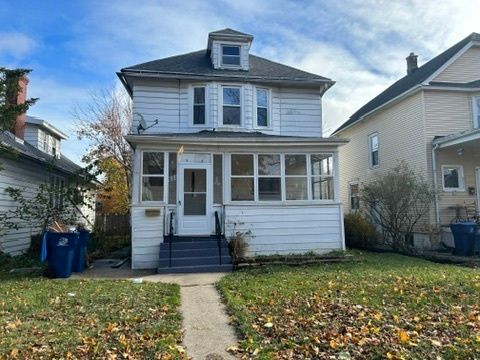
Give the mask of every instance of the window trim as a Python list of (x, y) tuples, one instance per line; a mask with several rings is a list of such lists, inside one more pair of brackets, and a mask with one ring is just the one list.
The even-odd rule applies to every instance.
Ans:
[[(196, 84), (192, 84), (190, 85), (189, 94), (189, 111), (190, 125), (194, 127), (206, 127), (208, 122), (208, 117), (207, 117), (209, 109), (209, 101), (208, 88), (207, 84), (203, 83), (200, 83)], [(195, 124), (194, 121), (194, 115), (195, 97), (195, 93), (194, 95), (195, 88), (202, 88), (202, 86), (205, 90), (204, 108), (205, 114), (205, 123), (203, 124)]]
[[(244, 87), (240, 84), (220, 84), (219, 105), (219, 115), (218, 113), (219, 123), (220, 127), (229, 128), (240, 128), (244, 125)], [(223, 93), (223, 88), (238, 88), (240, 91), (240, 102), (239, 106), (240, 110), (240, 124), (224, 124), (223, 120), (223, 110), (224, 106)], [(232, 106), (231, 104), (226, 106)]]
[[(222, 68), (226, 68), (241, 69), (242, 67), (242, 46), (236, 43), (221, 43), (220, 46), (220, 52), (219, 50), (220, 59), (219, 63), (220, 63)], [(225, 64), (223, 60), (223, 56), (232, 57), (236, 57), (236, 55), (224, 55), (223, 53), (223, 48), (225, 47), (238, 47), (239, 49), (239, 53), (238, 57), (239, 61), (239, 64)]]
[(480, 102), (480, 95), (478, 96), (472, 96), (472, 116), (473, 128), (476, 129), (480, 128), (480, 103), (477, 107), (477, 102)]
[[(141, 151), (140, 162), (140, 170), (139, 193), (139, 203), (158, 204), (168, 204), (168, 175), (166, 180), (165, 177), (165, 173), (169, 174), (168, 173), (169, 169), (168, 168), (168, 151), (159, 150), (151, 149), (145, 149)], [(163, 193), (162, 200), (143, 200), (143, 177), (162, 177), (164, 182), (163, 187)], [(164, 162), (163, 175), (155, 174), (144, 174), (143, 172), (144, 154), (147, 153), (163, 153)]]
[[(442, 187), (444, 192), (465, 192), (465, 181), (464, 174), (463, 165), (453, 165), (443, 164), (445, 165), (441, 165), (441, 173)], [(444, 170), (446, 168), (458, 168), (459, 186), (458, 188), (445, 187)]]
[[(380, 146), (378, 132), (371, 133), (373, 134), (368, 135), (368, 149), (369, 165), (370, 169), (375, 169), (379, 167), (380, 165), (380, 159), (379, 154), (380, 156), (379, 148)], [(372, 156), (374, 151), (372, 147), (372, 140), (375, 136), (377, 139), (377, 150), (376, 148), (377, 154), (377, 163), (375, 166), (373, 163), (373, 156)]]
[[(254, 90), (254, 100), (253, 119), (253, 128), (258, 129), (266, 130), (271, 129), (271, 112), (272, 114), (271, 107), (271, 89), (263, 87), (256, 87), (255, 85)], [(267, 126), (264, 126), (258, 125), (258, 109), (257, 90), (265, 90), (267, 93), (267, 104), (266, 108), (267, 112)]]

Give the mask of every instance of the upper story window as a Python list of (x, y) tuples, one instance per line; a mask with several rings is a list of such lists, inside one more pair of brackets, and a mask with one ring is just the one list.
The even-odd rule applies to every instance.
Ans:
[(222, 56), (222, 65), (227, 66), (240, 66), (240, 46), (227, 45), (223, 45), (221, 46)]
[(378, 135), (379, 134), (376, 133), (369, 135), (368, 142), (369, 140), (369, 158), (370, 168), (374, 168), (379, 166), (379, 144)]
[(163, 152), (142, 152), (142, 176), (141, 197), (142, 201), (164, 201), (164, 170), (165, 156)]
[(269, 127), (269, 116), (268, 112), (269, 102), (269, 95), (268, 90), (264, 89), (256, 89), (256, 111), (257, 127)]
[(222, 96), (223, 94), (223, 125), (234, 125), (238, 126), (241, 125), (241, 91), (240, 87), (223, 87)]
[(477, 96), (472, 98), (473, 108), (473, 118), (474, 128), (480, 128), (480, 96)]
[(205, 86), (193, 87), (193, 125), (204, 125), (206, 116), (206, 100), (205, 102), (206, 96), (206, 90)]

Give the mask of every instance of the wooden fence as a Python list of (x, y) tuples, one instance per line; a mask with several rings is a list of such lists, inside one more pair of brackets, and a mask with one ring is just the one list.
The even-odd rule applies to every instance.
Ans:
[(129, 235), (131, 230), (130, 218), (129, 214), (122, 215), (104, 214), (97, 214), (95, 220), (95, 230), (111, 235)]

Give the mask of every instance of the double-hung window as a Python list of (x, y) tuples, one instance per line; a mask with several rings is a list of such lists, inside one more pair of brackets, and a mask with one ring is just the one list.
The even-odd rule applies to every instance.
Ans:
[(379, 144), (378, 135), (379, 134), (376, 133), (369, 135), (368, 141), (369, 143), (369, 158), (370, 168), (374, 168), (379, 166)]
[(307, 155), (293, 155), (285, 154), (285, 180), (286, 196), (286, 200), (308, 200), (308, 188), (307, 159)]
[(269, 94), (267, 89), (256, 89), (256, 118), (258, 127), (269, 127), (269, 114), (268, 110), (269, 104)]
[(237, 126), (241, 125), (241, 91), (240, 87), (223, 87), (222, 91), (223, 101), (223, 125), (233, 125)]
[(193, 125), (204, 125), (206, 116), (206, 100), (205, 102), (206, 96), (205, 86), (193, 87)]
[(142, 201), (164, 201), (164, 166), (165, 156), (163, 152), (142, 152), (143, 159), (142, 162), (142, 191), (141, 195)]
[(476, 96), (472, 98), (473, 112), (473, 118), (474, 128), (480, 128), (480, 96)]
[(254, 201), (254, 158), (253, 154), (231, 154), (231, 201)]
[(226, 45), (222, 45), (222, 65), (227, 66), (240, 66), (240, 46)]
[(281, 171), (281, 162), (279, 154), (272, 155), (258, 154), (258, 200), (263, 201), (267, 201), (276, 200), (274, 201), (282, 200)]
[(334, 189), (333, 166), (333, 154), (312, 154), (310, 157), (311, 161), (310, 165), (311, 169), (311, 183), (312, 199), (315, 200), (327, 200), (325, 199), (334, 200)]
[(442, 165), (442, 173), (443, 191), (464, 191), (465, 187), (464, 182), (463, 171), (463, 167), (460, 165)]

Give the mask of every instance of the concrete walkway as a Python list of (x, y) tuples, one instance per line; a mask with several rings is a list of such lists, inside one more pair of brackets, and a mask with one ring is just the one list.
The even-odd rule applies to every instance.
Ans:
[(187, 354), (195, 360), (212, 359), (210, 360), (229, 359), (235, 359), (225, 350), (229, 347), (237, 344), (237, 339), (233, 327), (229, 324), (229, 320), (224, 306), (214, 284), (225, 274), (213, 273), (206, 273), (204, 274), (185, 274), (155, 275), (143, 277), (144, 281), (154, 281), (172, 283), (178, 283), (181, 287), (181, 311), (183, 316), (184, 338), (184, 344)]

